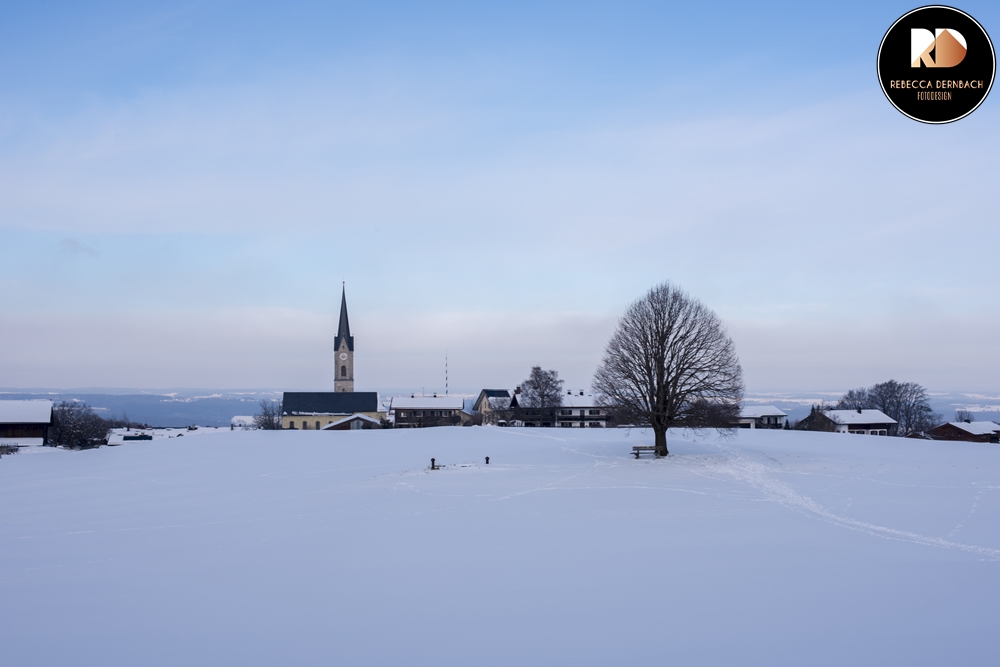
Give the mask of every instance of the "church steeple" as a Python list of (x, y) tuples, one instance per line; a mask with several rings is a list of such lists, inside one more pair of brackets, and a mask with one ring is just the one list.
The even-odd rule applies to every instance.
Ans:
[(342, 296), (339, 325), (334, 347), (334, 378), (335, 392), (353, 392), (354, 385), (353, 370), (354, 338), (350, 333), (348, 314), (346, 300), (346, 288), (342, 288)]
[(346, 339), (348, 347), (350, 351), (354, 351), (354, 340), (350, 333), (350, 330), (346, 300), (346, 288), (342, 286), (342, 298), (338, 331), (336, 339), (336, 349), (340, 347), (341, 339)]

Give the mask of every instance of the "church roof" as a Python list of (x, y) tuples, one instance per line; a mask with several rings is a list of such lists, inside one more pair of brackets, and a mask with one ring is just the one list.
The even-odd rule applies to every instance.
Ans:
[(282, 415), (342, 414), (347, 415), (362, 412), (379, 412), (378, 392), (283, 392)]
[(354, 351), (354, 341), (353, 337), (350, 333), (348, 314), (346, 300), (346, 289), (342, 289), (342, 299), (338, 331), (335, 341), (335, 349), (339, 349), (342, 337), (346, 338), (349, 351)]

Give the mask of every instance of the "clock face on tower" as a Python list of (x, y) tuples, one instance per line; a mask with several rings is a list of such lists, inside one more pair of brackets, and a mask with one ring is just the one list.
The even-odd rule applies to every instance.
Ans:
[(340, 358), (341, 360), (345, 360), (347, 359), (347, 355), (345, 352), (341, 352), (340, 354)]

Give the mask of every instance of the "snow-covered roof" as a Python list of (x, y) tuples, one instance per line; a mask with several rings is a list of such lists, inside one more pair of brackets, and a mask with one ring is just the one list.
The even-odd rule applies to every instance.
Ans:
[(375, 424), (381, 424), (380, 420), (372, 418), (366, 415), (360, 414), (355, 414), (331, 423), (321, 428), (321, 430), (329, 430), (339, 425), (355, 420), (364, 421)]
[(0, 402), (0, 423), (23, 423), (46, 424), (50, 423), (53, 404), (51, 400), (5, 400)]
[(838, 424), (850, 425), (857, 424), (896, 424), (897, 422), (878, 410), (865, 409), (860, 411), (856, 410), (829, 410), (825, 411), (826, 416)]
[(1000, 431), (1000, 424), (990, 421), (974, 421), (972, 422), (951, 422), (951, 425), (963, 430), (974, 435), (989, 435)]
[(742, 407), (740, 414), (740, 418), (745, 419), (755, 419), (767, 416), (787, 416), (787, 414), (773, 406), (758, 406), (751, 405)]
[(406, 396), (396, 396), (391, 399), (390, 409), (433, 409), (438, 410), (442, 409), (461, 410), (464, 408), (464, 401), (463, 397), (457, 396), (440, 396), (436, 397)]
[(592, 408), (598, 406), (596, 397), (590, 394), (585, 394), (581, 397), (580, 392), (574, 392), (572, 395), (566, 394), (562, 396), (562, 407), (567, 408)]

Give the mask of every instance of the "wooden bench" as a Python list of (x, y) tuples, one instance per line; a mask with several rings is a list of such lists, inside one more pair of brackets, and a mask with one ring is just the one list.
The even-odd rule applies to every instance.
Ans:
[(640, 458), (640, 453), (647, 451), (651, 452), (655, 452), (655, 446), (633, 446), (632, 448), (633, 452), (632, 452), (637, 460)]

